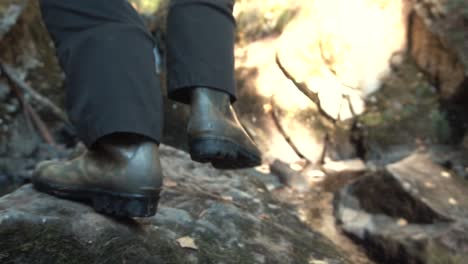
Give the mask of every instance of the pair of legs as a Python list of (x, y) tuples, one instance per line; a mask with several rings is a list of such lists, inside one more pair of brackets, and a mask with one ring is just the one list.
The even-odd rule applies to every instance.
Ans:
[[(126, 0), (40, 0), (43, 19), (56, 45), (58, 57), (67, 77), (67, 109), (71, 119), (76, 127), (80, 139), (89, 146), (105, 135), (117, 132), (129, 132), (144, 135), (157, 142), (161, 142), (163, 112), (160, 84), (156, 71), (153, 50), (157, 44), (145, 27), (141, 18)], [(235, 24), (231, 14), (234, 0), (172, 0), (167, 25), (167, 62), (168, 96), (172, 99), (185, 103), (190, 103), (191, 91), (194, 87), (206, 87), (216, 89), (228, 94), (235, 100), (233, 46)]]
[[(60, 63), (66, 74), (67, 87), (66, 96), (68, 113), (77, 130), (78, 137), (87, 145), (88, 151), (81, 156), (69, 161), (53, 161), (40, 164), (33, 178), (34, 186), (42, 191), (72, 199), (90, 200), (98, 211), (124, 216), (148, 216), (155, 213), (161, 185), (162, 175), (157, 148), (162, 136), (162, 102), (159, 78), (157, 74), (154, 55), (155, 41), (145, 27), (140, 17), (126, 0), (39, 0), (44, 21), (55, 43)], [(259, 151), (240, 125), (230, 104), (236, 99), (235, 91), (233, 46), (235, 22), (232, 16), (233, 0), (172, 0), (167, 21), (167, 85), (169, 98), (191, 105), (192, 112), (188, 128), (190, 154), (195, 161), (210, 162), (217, 168), (241, 168), (257, 165), (260, 161)]]

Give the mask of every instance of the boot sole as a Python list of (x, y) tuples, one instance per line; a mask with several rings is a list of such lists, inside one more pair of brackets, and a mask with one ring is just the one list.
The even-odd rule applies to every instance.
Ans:
[(84, 202), (92, 205), (95, 210), (100, 213), (120, 218), (141, 217), (155, 216), (159, 199), (159, 194), (152, 196), (148, 196), (137, 194), (130, 194), (120, 193), (98, 190), (92, 190), (72, 189), (68, 187), (58, 186), (53, 186), (38, 182), (34, 182), (34, 187), (39, 191), (62, 198)]
[(260, 155), (248, 150), (240, 145), (226, 139), (202, 137), (190, 140), (189, 149), (192, 160), (203, 163), (211, 163), (216, 169), (236, 169), (249, 168), (261, 165), (261, 159)]

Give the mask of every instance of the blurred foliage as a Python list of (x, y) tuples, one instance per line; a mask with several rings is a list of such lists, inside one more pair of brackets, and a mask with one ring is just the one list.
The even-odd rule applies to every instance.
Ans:
[(384, 84), (379, 92), (372, 95), (366, 104), (367, 110), (363, 115), (357, 118), (362, 127), (365, 135), (368, 146), (376, 146), (384, 150), (390, 146), (405, 144), (412, 145), (418, 140), (436, 143), (442, 143), (448, 141), (451, 135), (451, 130), (445, 114), (440, 108), (438, 95), (436, 90), (425, 78), (411, 59), (406, 60), (395, 72), (384, 80)]
[(237, 37), (240, 42), (247, 42), (274, 35), (280, 34), (288, 23), (297, 13), (300, 7), (299, 1), (289, 0), (237, 0), (235, 5), (234, 16), (236, 17), (238, 30), (237, 33)]

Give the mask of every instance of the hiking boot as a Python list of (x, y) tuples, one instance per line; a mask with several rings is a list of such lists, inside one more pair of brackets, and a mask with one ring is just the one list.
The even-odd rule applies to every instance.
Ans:
[(46, 193), (68, 199), (84, 201), (91, 203), (95, 210), (101, 213), (122, 217), (146, 217), (155, 215), (163, 178), (161, 168), (157, 144), (145, 138), (135, 135), (105, 137), (81, 155), (73, 159), (65, 161), (48, 161), (40, 163), (33, 174), (32, 181), (36, 189)]
[(192, 91), (191, 100), (191, 114), (188, 126), (189, 146), (190, 154), (192, 159), (199, 162), (206, 163), (210, 162), (215, 168), (222, 169), (236, 169), (253, 167), (261, 164), (261, 153), (256, 145), (241, 125), (231, 104), (230, 97), (227, 93), (213, 89), (205, 88), (196, 88)]

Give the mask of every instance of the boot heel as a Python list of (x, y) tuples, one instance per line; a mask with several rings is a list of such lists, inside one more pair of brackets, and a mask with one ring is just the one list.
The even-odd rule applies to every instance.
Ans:
[(95, 194), (92, 199), (94, 209), (98, 212), (119, 217), (147, 217), (152, 216), (156, 214), (159, 196), (155, 197), (151, 197), (137, 196), (133, 197), (129, 196), (125, 196), (114, 194)]
[(208, 138), (196, 138), (189, 141), (189, 149), (192, 160), (203, 163), (211, 162), (214, 167), (220, 169), (235, 169), (246, 168), (256, 166), (261, 164), (261, 157), (245, 149), (240, 145), (224, 139)]
[[(202, 139), (195, 139), (190, 141), (189, 147), (192, 160), (203, 163), (207, 163), (216, 160), (220, 160), (224, 159), (236, 153), (228, 147), (224, 142), (216, 139), (200, 138)], [(233, 159), (234, 157), (230, 158)]]

